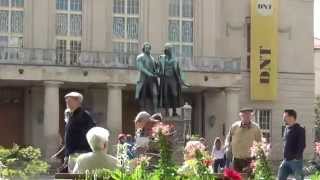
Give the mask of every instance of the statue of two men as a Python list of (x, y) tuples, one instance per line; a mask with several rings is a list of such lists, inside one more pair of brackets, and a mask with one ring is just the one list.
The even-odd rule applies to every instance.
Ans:
[(182, 105), (182, 97), (181, 90), (183, 85), (185, 85), (182, 77), (182, 71), (178, 62), (173, 55), (172, 48), (171, 44), (166, 44), (164, 50), (164, 54), (159, 56), (160, 57), (156, 60), (152, 57), (150, 53), (151, 49), (151, 43), (145, 43), (142, 49), (142, 53), (137, 56), (137, 68), (140, 73), (140, 77), (137, 83), (136, 88), (136, 99), (139, 101), (140, 109), (148, 112), (152, 114), (158, 112), (158, 108), (164, 108), (166, 111), (166, 115), (169, 115), (168, 109), (172, 108), (173, 112), (172, 116), (177, 116), (176, 108), (181, 107)]

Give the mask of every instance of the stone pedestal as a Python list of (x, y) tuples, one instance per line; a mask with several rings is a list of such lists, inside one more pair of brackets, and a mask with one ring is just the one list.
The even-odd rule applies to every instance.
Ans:
[(178, 164), (182, 164), (184, 160), (183, 158), (183, 154), (185, 143), (185, 136), (186, 124), (190, 122), (184, 121), (183, 121), (181, 116), (177, 116), (173, 117), (169, 116), (171, 117), (164, 117), (164, 122), (171, 123), (175, 124), (176, 128), (176, 133), (173, 139), (174, 139), (174, 143), (172, 149), (173, 150), (172, 155), (172, 159)]

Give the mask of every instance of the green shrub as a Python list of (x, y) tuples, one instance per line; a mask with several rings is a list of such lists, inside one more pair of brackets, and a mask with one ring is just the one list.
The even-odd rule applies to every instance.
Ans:
[(0, 161), (2, 165), (2, 167), (0, 167), (0, 177), (10, 178), (15, 177), (25, 178), (32, 177), (42, 174), (46, 174), (49, 167), (49, 166), (46, 162), (41, 160), (41, 152), (39, 148), (34, 148), (31, 146), (27, 146), (29, 147), (22, 148), (15, 144), (13, 148), (9, 149), (2, 147), (0, 147)]
[(311, 176), (311, 180), (319, 180), (320, 178), (320, 172), (319, 171), (317, 172), (313, 175)]

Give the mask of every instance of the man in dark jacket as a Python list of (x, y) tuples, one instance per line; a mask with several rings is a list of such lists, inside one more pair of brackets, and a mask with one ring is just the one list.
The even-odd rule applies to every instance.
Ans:
[(284, 133), (284, 159), (281, 164), (279, 168), (278, 176), (278, 180), (286, 180), (289, 175), (292, 174), (295, 176), (296, 180), (303, 180), (303, 152), (306, 146), (305, 139), (305, 129), (299, 125), (296, 121), (296, 119), (297, 115), (295, 110), (291, 109), (288, 109), (284, 111), (283, 116), (284, 122), (286, 123), (286, 127)]
[(65, 130), (64, 143), (65, 141), (65, 159), (68, 159), (68, 171), (72, 173), (73, 166), (74, 168), (76, 158), (82, 153), (90, 152), (91, 150), (89, 145), (86, 139), (86, 134), (90, 129), (96, 125), (88, 112), (84, 110), (81, 106), (83, 100), (83, 96), (77, 92), (72, 92), (64, 96), (66, 101), (66, 102), (71, 112), (71, 115), (66, 125)]

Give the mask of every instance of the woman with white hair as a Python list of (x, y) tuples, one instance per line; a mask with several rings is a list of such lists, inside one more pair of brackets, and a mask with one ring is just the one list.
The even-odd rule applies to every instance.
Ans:
[(76, 164), (73, 170), (73, 173), (82, 173), (87, 170), (102, 169), (102, 168), (111, 169), (111, 170), (116, 168), (117, 163), (117, 159), (111, 155), (107, 154), (108, 145), (109, 137), (109, 131), (103, 128), (99, 127), (93, 127), (87, 132), (86, 137), (89, 144), (93, 152), (86, 153), (79, 156), (76, 161)]

